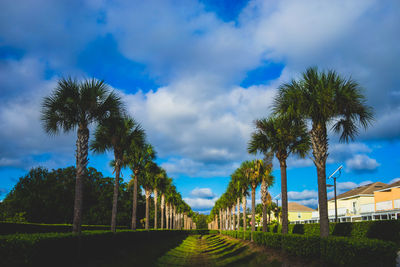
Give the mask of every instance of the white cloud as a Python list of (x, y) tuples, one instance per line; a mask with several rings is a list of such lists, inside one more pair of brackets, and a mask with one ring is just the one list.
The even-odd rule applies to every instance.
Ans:
[(300, 192), (293, 191), (289, 191), (288, 194), (288, 199), (291, 200), (304, 200), (318, 197), (318, 192), (314, 190), (304, 190)]
[(310, 199), (308, 199), (296, 201), (298, 203), (302, 205), (310, 207), (316, 209), (318, 205), (318, 199), (314, 198)]
[(184, 201), (194, 210), (207, 210), (211, 209), (214, 205), (218, 198), (209, 199), (201, 198), (183, 198)]
[(368, 172), (375, 171), (380, 165), (376, 160), (371, 158), (364, 154), (356, 154), (353, 158), (346, 160), (346, 164), (349, 169), (356, 172)]
[[(89, 42), (110, 33), (116, 40), (119, 51), (129, 59), (146, 65), (146, 71), (164, 86), (148, 92), (124, 93), (124, 98), (131, 114), (143, 124), (160, 157), (169, 159), (164, 165), (170, 173), (201, 177), (226, 176), (243, 160), (247, 158), (246, 143), (253, 128), (251, 123), (254, 119), (268, 115), (278, 85), (294, 77), (311, 65), (335, 69), (341, 74), (350, 75), (365, 87), (369, 102), (376, 110), (376, 122), (367, 133), (361, 132), (361, 139), (398, 138), (400, 134), (400, 97), (398, 93), (400, 62), (392, 59), (400, 57), (398, 27), (400, 23), (399, 4), (395, 1), (383, 4), (379, 1), (342, 1), (334, 2), (308, 1), (304, 4), (297, 1), (251, 1), (241, 14), (237, 24), (222, 22), (213, 12), (205, 12), (203, 5), (194, 0), (182, 1), (178, 5), (173, 1), (146, 1), (122, 2), (86, 1), (78, 7), (68, 1), (40, 1), (33, 4), (26, 0), (19, 6), (3, 1), (0, 8), (8, 15), (1, 18), (0, 31), (4, 44), (23, 49), (25, 54), (21, 60), (1, 61), (0, 81), (2, 93), (7, 96), (0, 111), (0, 125), (3, 130), (1, 134), (0, 157), (4, 163), (16, 164), (22, 154), (16, 152), (24, 149), (24, 154), (34, 154), (49, 150), (73, 156), (74, 140), (72, 135), (62, 135), (49, 139), (41, 129), (38, 113), (40, 100), (54, 86), (54, 82), (43, 79), (47, 66), (66, 74), (83, 73), (73, 68), (78, 56)], [(249, 71), (271, 61), (286, 63), (280, 78), (265, 85), (242, 88), (237, 86)], [(370, 149), (361, 142), (347, 145), (331, 144), (329, 151), (329, 163), (349, 160), (355, 164), (354, 154), (371, 153)], [(289, 158), (288, 167), (312, 166), (312, 161)], [(363, 168), (376, 168), (378, 163), (364, 157), (360, 162)]]
[(391, 180), (388, 184), (390, 184), (394, 183), (398, 181), (400, 181), (400, 178), (395, 178)]
[(215, 197), (215, 194), (213, 193), (211, 188), (196, 188), (192, 190), (190, 194), (192, 197), (199, 198), (211, 199)]

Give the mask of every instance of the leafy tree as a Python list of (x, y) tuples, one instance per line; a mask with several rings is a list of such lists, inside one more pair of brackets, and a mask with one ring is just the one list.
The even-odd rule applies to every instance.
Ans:
[[(56, 224), (72, 223), (73, 213), (73, 203), (76, 169), (71, 167), (49, 171), (47, 169), (39, 167), (31, 170), (25, 176), (21, 177), (13, 189), (6, 197), (2, 203), (4, 211), (3, 219), (6, 220), (20, 217), (20, 214), (24, 214), (26, 221), (37, 223), (58, 223)], [(110, 221), (112, 202), (114, 179), (109, 177), (105, 177), (93, 168), (88, 168), (88, 179), (85, 179), (84, 187), (85, 201), (83, 207), (84, 215), (82, 219), (83, 224), (96, 224), (107, 225)], [(130, 220), (130, 213), (131, 201), (130, 194), (125, 183), (120, 178), (119, 195), (119, 203), (121, 203), (118, 215), (118, 220), (121, 225), (128, 225)], [(144, 214), (144, 199), (140, 197), (139, 202), (140, 214)]]
[(292, 119), (286, 116), (279, 116), (266, 119), (256, 120), (255, 123), (257, 131), (252, 134), (248, 147), (248, 151), (251, 153), (262, 152), (267, 158), (270, 153), (274, 153), (278, 159), (280, 164), (281, 178), (282, 213), (282, 234), (288, 234), (288, 211), (287, 186), (286, 161), (290, 154), (296, 154), (304, 158), (309, 150), (310, 148), (310, 141), (307, 132), (306, 126), (303, 120), (299, 119)]
[(340, 141), (347, 142), (354, 139), (358, 133), (360, 126), (366, 129), (373, 120), (373, 109), (366, 104), (366, 99), (359, 84), (355, 81), (351, 79), (346, 79), (340, 76), (335, 71), (319, 72), (316, 67), (308, 68), (299, 81), (293, 80), (280, 86), (278, 95), (275, 100), (274, 107), (276, 113), (291, 117), (299, 117), (307, 119), (311, 122), (310, 136), (313, 150), (313, 160), (317, 169), (318, 183), (318, 193), (320, 220), (320, 232), (322, 237), (329, 236), (329, 226), (327, 204), (326, 177), (326, 162), (328, 155), (328, 142), (327, 129), (328, 125), (332, 125), (332, 129), (340, 135)]
[(58, 82), (57, 86), (51, 95), (45, 98), (42, 105), (42, 119), (45, 131), (50, 134), (57, 134), (60, 130), (67, 132), (77, 129), (76, 156), (76, 178), (74, 208), (73, 233), (81, 233), (83, 193), (83, 187), (84, 179), (87, 175), (88, 150), (89, 134), (89, 125), (94, 122), (98, 122), (103, 120), (112, 114), (119, 113), (122, 109), (122, 104), (119, 97), (113, 92), (109, 93), (108, 87), (104, 82), (94, 79), (78, 82), (75, 80), (62, 78)]

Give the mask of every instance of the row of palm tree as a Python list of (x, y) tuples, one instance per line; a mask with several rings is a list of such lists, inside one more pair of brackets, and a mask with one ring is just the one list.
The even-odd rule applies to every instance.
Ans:
[(77, 129), (76, 156), (76, 176), (73, 233), (81, 233), (83, 190), (83, 180), (86, 176), (89, 147), (89, 132), (90, 125), (96, 123), (97, 127), (94, 134), (94, 139), (90, 145), (90, 149), (95, 153), (103, 153), (112, 149), (115, 158), (111, 163), (114, 169), (115, 179), (112, 207), (111, 231), (116, 232), (119, 183), (122, 168), (129, 167), (132, 172), (130, 184), (133, 188), (132, 222), (131, 229), (137, 229), (137, 197), (139, 184), (144, 188), (146, 199), (146, 229), (149, 229), (149, 200), (152, 192), (154, 196), (155, 215), (154, 228), (158, 227), (158, 194), (161, 193), (161, 228), (164, 228), (164, 218), (166, 218), (166, 229), (188, 228), (196, 227), (191, 217), (193, 213), (172, 184), (172, 179), (167, 177), (166, 172), (155, 163), (155, 152), (153, 147), (146, 142), (146, 135), (140, 124), (126, 114), (125, 108), (119, 96), (113, 92), (110, 92), (109, 87), (102, 81), (91, 79), (80, 82), (70, 78), (63, 78), (58, 81), (57, 86), (50, 96), (45, 98), (42, 105), (42, 119), (45, 131), (50, 134), (57, 134), (61, 131), (68, 132)]
[[(240, 202), (242, 202), (243, 224), (244, 231), (247, 231), (247, 218), (246, 214), (247, 202), (247, 198), (250, 188), (251, 194), (251, 210), (252, 214), (251, 219), (251, 232), (255, 232), (255, 208), (256, 210), (255, 199), (256, 189), (261, 183), (264, 189), (261, 198), (263, 205), (265, 205), (265, 209), (271, 199), (267, 189), (273, 184), (274, 178), (271, 174), (271, 165), (268, 161), (257, 159), (256, 160), (243, 162), (239, 168), (237, 168), (231, 176), (231, 179), (225, 192), (216, 202), (209, 216), (209, 227), (213, 229), (228, 230), (238, 230), (240, 223)], [(237, 212), (235, 217), (235, 208), (237, 208)], [(264, 220), (268, 219), (265, 215)]]
[[(321, 72), (315, 67), (307, 69), (298, 80), (293, 80), (280, 86), (273, 105), (273, 114), (267, 118), (258, 119), (254, 122), (256, 130), (251, 136), (248, 146), (248, 152), (252, 154), (260, 153), (264, 155), (264, 160), (269, 162), (270, 169), (272, 169), (272, 156), (276, 156), (280, 165), (281, 183), (282, 219), (282, 234), (288, 233), (287, 165), (287, 160), (290, 155), (296, 155), (302, 158), (308, 157), (312, 159), (317, 170), (318, 195), (320, 226), (320, 234), (323, 238), (329, 235), (329, 225), (327, 205), (326, 174), (326, 163), (328, 156), (328, 128), (332, 129), (339, 137), (340, 142), (348, 142), (356, 137), (360, 127), (366, 129), (373, 120), (373, 109), (366, 104), (366, 100), (361, 87), (355, 80), (343, 78), (334, 71)], [(232, 175), (232, 180), (238, 182), (235, 177), (246, 177), (250, 181), (251, 174), (247, 171), (252, 168), (244, 167), (250, 163), (244, 162), (241, 167)], [(214, 221), (217, 213), (221, 216), (222, 208), (227, 206), (224, 194), (211, 212), (211, 217)], [(246, 196), (245, 185), (241, 190), (244, 218), (245, 216)], [(266, 186), (262, 185), (261, 189), (263, 205), (269, 201), (265, 191)], [(251, 184), (252, 191), (256, 187), (257, 181)], [(263, 221), (263, 230), (267, 225)], [(243, 221), (244, 229), (246, 229), (245, 220)], [(266, 218), (264, 210), (262, 218)], [(312, 156), (308, 153), (312, 149)], [(252, 211), (252, 222), (254, 216)], [(220, 229), (225, 226), (221, 224)]]
[[(282, 234), (288, 233), (288, 212), (286, 160), (292, 153), (302, 158), (308, 157), (312, 159), (317, 169), (317, 174), (320, 227), (320, 234), (323, 238), (329, 235), (329, 225), (327, 205), (326, 174), (326, 163), (328, 155), (328, 127), (341, 136), (339, 140), (344, 143), (354, 139), (358, 132), (360, 126), (366, 129), (373, 119), (372, 108), (366, 104), (366, 99), (359, 84), (353, 80), (343, 78), (334, 71), (321, 72), (315, 67), (307, 69), (300, 79), (291, 81), (280, 86), (273, 107), (274, 113), (269, 117), (255, 121), (256, 131), (252, 134), (248, 149), (250, 153), (274, 154), (280, 163), (281, 181), (282, 223)], [(308, 153), (312, 149), (312, 156)]]

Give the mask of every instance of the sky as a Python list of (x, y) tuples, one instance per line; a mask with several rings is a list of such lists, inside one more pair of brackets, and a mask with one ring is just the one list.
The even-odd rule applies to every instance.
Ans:
[[(90, 0), (82, 1), (23, 0), (19, 1), (3, 0), (0, 5), (0, 120), (0, 199), (3, 199), (21, 177), (34, 167), (60, 168), (75, 165), (75, 132), (50, 137), (44, 132), (40, 118), (41, 103), (54, 89), (59, 78), (70, 76), (78, 79), (95, 78), (103, 80), (124, 99), (128, 112), (146, 129), (148, 140), (157, 150), (157, 162), (165, 168), (185, 200), (194, 210), (204, 213), (209, 212), (217, 198), (225, 191), (232, 172), (244, 161), (254, 157), (247, 154), (246, 145), (254, 128), (253, 121), (271, 115), (271, 104), (280, 84), (298, 78), (309, 66), (318, 66), (320, 70), (334, 70), (344, 77), (356, 80), (362, 86), (370, 106), (374, 108), (375, 120), (367, 131), (360, 131), (358, 138), (349, 144), (339, 143), (336, 134), (329, 132), (329, 155), (327, 169), (328, 176), (339, 166), (344, 165), (338, 181), (339, 193), (367, 183), (379, 181), (389, 184), (400, 177), (400, 2), (395, 0), (350, 0), (328, 1), (311, 0), (301, 1), (292, 0), (274, 1), (173, 0), (123, 1)], [(288, 159), (288, 199), (315, 208), (317, 205), (317, 182), (316, 169), (311, 160), (292, 157)], [(89, 165), (103, 172), (107, 176), (113, 176), (108, 163), (113, 157), (112, 153), (98, 155), (89, 154)], [(280, 193), (279, 163), (274, 159), (275, 184), (269, 189), (273, 197)], [(130, 180), (130, 169), (123, 170), (123, 180)]]

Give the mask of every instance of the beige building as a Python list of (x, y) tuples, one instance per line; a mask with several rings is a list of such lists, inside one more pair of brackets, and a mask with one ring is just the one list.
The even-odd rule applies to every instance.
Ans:
[[(361, 186), (360, 186), (337, 196), (337, 213), (339, 222), (352, 221), (361, 221), (364, 214), (369, 214), (375, 212), (375, 202), (374, 191), (378, 191), (388, 186), (385, 184), (380, 182), (377, 182)], [(331, 198), (328, 202), (328, 214), (330, 221), (334, 221), (335, 217), (335, 199)]]
[(313, 212), (317, 211), (313, 209), (295, 202), (289, 202), (288, 205), (288, 216), (289, 222), (297, 222), (310, 220), (312, 217), (312, 212)]

